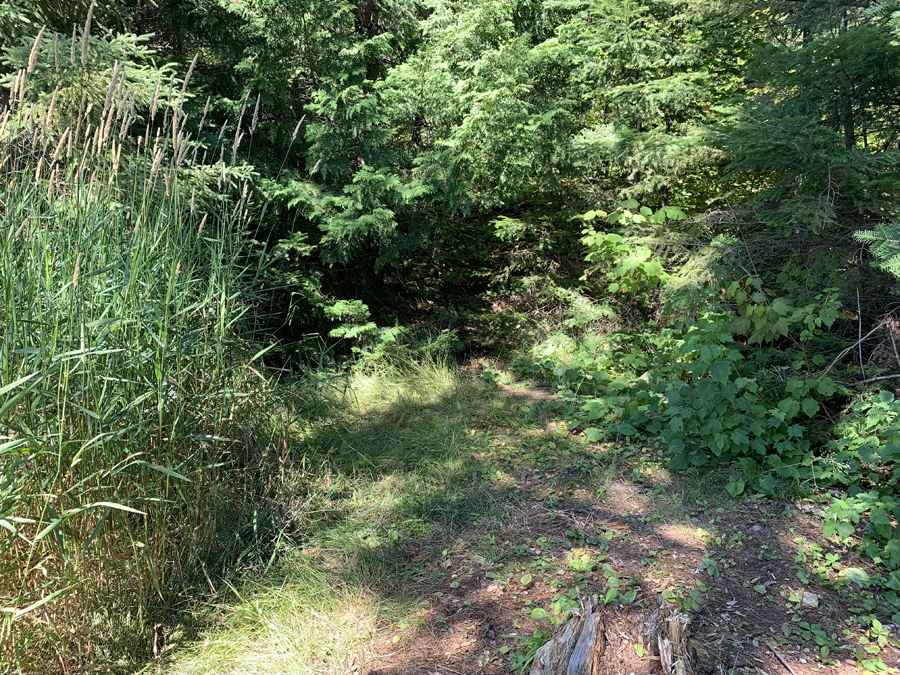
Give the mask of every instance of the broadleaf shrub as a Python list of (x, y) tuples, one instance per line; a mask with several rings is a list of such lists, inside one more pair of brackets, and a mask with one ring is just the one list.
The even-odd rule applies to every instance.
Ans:
[[(512, 372), (556, 386), (560, 403), (555, 411), (591, 442), (646, 433), (660, 437), (667, 449), (672, 470), (695, 473), (721, 466), (735, 467), (724, 489), (736, 497), (748, 489), (774, 495), (789, 487), (800, 490), (845, 487), (827, 510), (824, 534), (851, 543), (893, 573), (872, 582), (900, 590), (900, 432), (900, 402), (888, 390), (862, 397), (836, 380), (821, 354), (830, 329), (843, 313), (838, 288), (826, 287), (810, 295), (797, 281), (798, 271), (788, 266), (771, 280), (743, 273), (708, 289), (712, 309), (667, 325), (656, 322), (602, 336), (584, 335), (570, 352), (552, 349), (514, 362)], [(585, 228), (588, 269), (613, 281), (605, 290), (612, 294), (626, 292), (638, 296), (665, 291), (665, 261), (651, 264), (652, 252), (630, 245), (626, 236)], [(581, 216), (587, 222), (603, 216), (609, 224), (643, 222), (656, 215), (630, 211), (637, 205), (629, 204), (611, 216), (598, 211)]]

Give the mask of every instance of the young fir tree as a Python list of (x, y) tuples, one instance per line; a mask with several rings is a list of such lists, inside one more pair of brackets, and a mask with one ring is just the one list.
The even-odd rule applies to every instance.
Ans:
[(756, 95), (745, 104), (741, 120), (729, 130), (726, 144), (737, 157), (732, 166), (733, 173), (751, 179), (752, 204), (769, 208), (772, 220), (817, 228), (861, 219), (886, 217), (892, 213), (897, 176), (898, 108), (900, 101), (900, 49), (892, 32), (888, 7), (868, 2), (853, 3), (838, 0), (822, 2), (773, 2), (754, 8), (770, 18), (766, 42), (756, 45), (745, 74)]
[(707, 142), (705, 129), (722, 118), (718, 104), (740, 92), (739, 74), (754, 24), (753, 17), (743, 15), (721, 3), (701, 3), (688, 0), (642, 3), (627, 0), (566, 0), (565, 6), (574, 10), (570, 20), (559, 29), (560, 39), (572, 44), (578, 55), (577, 79), (580, 97), (590, 103), (589, 125), (575, 140), (581, 165), (588, 176), (623, 195), (648, 198), (664, 205), (674, 200), (682, 204), (706, 192), (721, 154)]

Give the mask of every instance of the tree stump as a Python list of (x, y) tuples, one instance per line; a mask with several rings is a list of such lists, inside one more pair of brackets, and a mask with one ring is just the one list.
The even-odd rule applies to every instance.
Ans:
[[(623, 623), (623, 613), (599, 603), (595, 595), (582, 601), (581, 609), (560, 626), (553, 638), (537, 651), (529, 675), (611, 675), (620, 669), (620, 663), (612, 664), (612, 655), (620, 653), (623, 641), (628, 641), (633, 655), (639, 642), (646, 652), (636, 659), (646, 659), (653, 664), (651, 672), (660, 672), (664, 675), (694, 675), (694, 653), (689, 640), (690, 616), (659, 597), (657, 609), (647, 619), (635, 621), (633, 616)], [(629, 635), (621, 630), (630, 627), (638, 626), (636, 635)]]

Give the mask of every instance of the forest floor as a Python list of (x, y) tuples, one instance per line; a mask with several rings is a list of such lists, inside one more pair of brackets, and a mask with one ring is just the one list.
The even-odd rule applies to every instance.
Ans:
[[(687, 477), (668, 473), (653, 442), (591, 444), (546, 417), (522, 414), (540, 410), (553, 398), (549, 391), (529, 386), (488, 386), (476, 376), (435, 366), (411, 371), (390, 383), (378, 376), (357, 381), (343, 413), (306, 430), (296, 441), (298, 487), (286, 509), (296, 516), (297, 530), (264, 573), (214, 591), (199, 638), (179, 640), (176, 628), (162, 657), (142, 671), (164, 673), (305, 673), (355, 675), (507, 674), (528, 650), (527, 636), (552, 628), (537, 609), (551, 613), (555, 600), (573, 586), (603, 598), (609, 586), (635, 591), (634, 601), (608, 606), (609, 674), (647, 675), (661, 671), (649, 645), (642, 645), (642, 627), (660, 601), (678, 603), (693, 616), (690, 629), (698, 673), (788, 674), (861, 672), (854, 650), (877, 638), (853, 620), (864, 610), (866, 592), (851, 584), (838, 591), (837, 577), (866, 569), (868, 564), (823, 538), (820, 504), (731, 497), (724, 489), (728, 474)], [(900, 651), (889, 645), (873, 650), (887, 668), (900, 666)]]

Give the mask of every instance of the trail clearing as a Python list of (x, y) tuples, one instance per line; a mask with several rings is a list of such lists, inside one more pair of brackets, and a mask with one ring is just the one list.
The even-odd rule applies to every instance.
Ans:
[[(143, 673), (297, 673), (379, 675), (506, 673), (526, 658), (535, 635), (550, 635), (560, 611), (593, 594), (605, 601), (605, 672), (640, 675), (662, 672), (651, 645), (644, 644), (644, 626), (658, 603), (670, 603), (693, 617), (689, 630), (696, 673), (859, 673), (858, 651), (879, 637), (851, 629), (844, 620), (865, 608), (866, 591), (855, 584), (835, 584), (836, 579), (865, 573), (866, 564), (822, 538), (820, 506), (758, 498), (732, 499), (724, 489), (726, 476), (684, 477), (665, 471), (659, 447), (645, 442), (592, 444), (540, 413), (553, 398), (547, 390), (525, 386), (490, 387), (475, 377), (435, 366), (416, 368), (391, 384), (379, 377), (359, 378), (329, 415), (296, 432), (284, 464), (291, 490), (282, 490), (291, 545), (282, 547), (268, 569), (252, 571), (240, 586), (216, 585), (213, 603), (195, 611), (205, 626), (196, 640), (176, 626), (163, 656)], [(898, 665), (900, 652), (887, 643), (879, 653), (886, 667)]]

